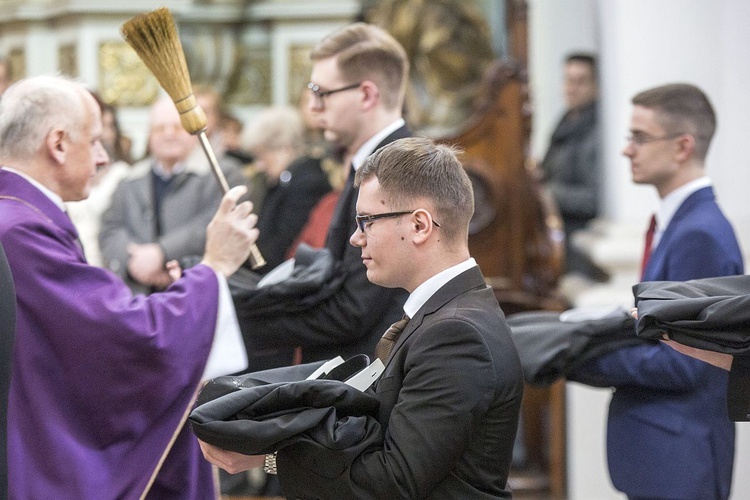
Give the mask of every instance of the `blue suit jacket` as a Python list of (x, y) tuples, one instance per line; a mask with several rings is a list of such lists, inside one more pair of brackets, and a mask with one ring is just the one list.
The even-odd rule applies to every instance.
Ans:
[[(613, 485), (628, 495), (659, 498), (710, 499), (728, 497), (731, 483), (734, 451), (734, 425), (728, 418), (726, 401), (727, 375), (725, 371), (679, 353), (661, 343), (644, 341), (644, 345), (625, 348), (593, 360), (571, 375), (569, 379), (600, 387), (615, 387), (609, 410), (607, 440), (608, 465)], [(645, 270), (644, 281), (677, 281), (743, 273), (742, 257), (733, 229), (716, 203), (712, 189), (708, 187), (696, 191), (683, 202), (666, 229)]]

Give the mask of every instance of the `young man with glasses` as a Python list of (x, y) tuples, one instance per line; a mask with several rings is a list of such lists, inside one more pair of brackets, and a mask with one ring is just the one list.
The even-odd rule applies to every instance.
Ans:
[[(407, 314), (391, 348), (383, 354), (384, 372), (368, 393), (378, 398), (378, 409), (362, 417), (376, 436), (370, 446), (332, 450), (302, 442), (279, 449), (276, 459), (277, 470), (284, 495), (288, 498), (351, 499), (495, 499), (512, 497), (507, 483), (523, 388), (523, 378), (518, 356), (502, 311), (468, 249), (468, 228), (474, 204), (470, 181), (452, 148), (421, 138), (402, 139), (375, 152), (357, 172), (355, 184), (359, 185), (356, 227), (349, 240), (364, 263), (369, 281), (385, 287), (405, 289), (410, 294), (401, 312)], [(212, 463), (235, 472), (255, 464), (256, 458), (201, 443), (205, 455)], [(330, 463), (345, 463), (332, 474)]]
[(372, 152), (395, 140), (411, 135), (401, 115), (408, 74), (408, 60), (403, 47), (388, 33), (372, 25), (356, 23), (333, 32), (314, 47), (311, 54), (312, 68), (308, 109), (327, 140), (343, 152), (344, 165), (349, 169), (348, 178), (333, 215), (326, 239), (326, 247), (333, 256), (337, 272), (316, 291), (305, 297), (306, 308), (300, 308), (298, 296), (289, 296), (288, 301), (290, 313), (256, 313), (253, 307), (237, 302), (238, 314), (247, 346), (251, 369), (255, 352), (302, 346), (302, 360), (306, 362), (364, 353), (372, 356), (377, 342), (388, 326), (399, 318), (406, 295), (402, 290), (382, 288), (368, 282), (358, 251), (347, 243), (356, 228), (355, 217), (356, 190), (353, 186), (354, 173)]
[[(643, 345), (621, 349), (593, 360), (567, 378), (595, 386), (616, 388), (609, 407), (607, 446), (609, 470), (614, 486), (632, 498), (728, 498), (731, 484), (734, 450), (734, 429), (726, 410), (727, 372), (683, 355), (664, 344), (644, 340)], [(742, 256), (732, 227), (718, 206), (704, 164), (708, 148), (716, 126), (715, 114), (709, 100), (700, 89), (688, 84), (670, 84), (644, 91), (634, 96), (629, 139), (622, 153), (629, 158), (634, 183), (654, 185), (661, 199), (644, 253), (642, 281), (683, 281), (700, 278), (743, 274)]]

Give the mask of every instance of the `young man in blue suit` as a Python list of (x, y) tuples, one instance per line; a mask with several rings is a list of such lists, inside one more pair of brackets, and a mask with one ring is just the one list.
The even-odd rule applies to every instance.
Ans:
[[(635, 498), (727, 499), (731, 485), (734, 449), (734, 425), (728, 420), (726, 398), (727, 372), (684, 355), (659, 342), (644, 341), (643, 345), (622, 349), (594, 360), (570, 375), (569, 379), (595, 386), (616, 388), (609, 408), (607, 444), (609, 470), (614, 487)], [(700, 89), (688, 84), (671, 84), (644, 91), (634, 97), (629, 141), (622, 153), (630, 159), (633, 182), (654, 185), (660, 197), (650, 249), (644, 257), (643, 281), (678, 281), (743, 273), (742, 257), (733, 229), (716, 203), (711, 183), (704, 170), (704, 161), (716, 124), (714, 112), (708, 99)]]
[[(381, 439), (355, 456), (341, 474), (326, 474), (326, 464), (348, 454), (348, 449), (316, 451), (313, 447), (291, 445), (278, 450), (277, 465), (283, 492), (287, 498), (350, 499), (495, 499), (512, 497), (507, 483), (523, 388), (521, 366), (502, 312), (468, 249), (468, 226), (474, 207), (470, 181), (452, 150), (429, 139), (401, 139), (375, 152), (357, 172), (355, 183), (359, 188), (355, 229), (349, 242), (359, 250), (368, 280), (381, 286), (404, 289), (410, 294), (403, 308), (409, 319), (388, 350), (381, 353), (385, 372), (369, 391), (380, 403), (374, 427)], [(254, 457), (228, 452), (202, 442), (204, 455), (212, 462), (233, 472), (253, 465)], [(386, 332), (378, 347), (389, 337)]]

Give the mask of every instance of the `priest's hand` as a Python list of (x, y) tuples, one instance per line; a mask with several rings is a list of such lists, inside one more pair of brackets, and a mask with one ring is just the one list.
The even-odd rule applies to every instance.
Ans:
[(199, 444), (206, 460), (231, 474), (235, 474), (241, 472), (251, 469), (260, 467), (264, 465), (265, 455), (246, 455), (239, 453), (225, 450), (199, 440)]
[(205, 252), (201, 263), (207, 265), (227, 277), (234, 273), (249, 257), (251, 247), (258, 238), (259, 232), (255, 227), (257, 216), (252, 213), (252, 203), (248, 201), (237, 204), (238, 200), (247, 192), (246, 186), (236, 186), (225, 194), (213, 219), (208, 226)]

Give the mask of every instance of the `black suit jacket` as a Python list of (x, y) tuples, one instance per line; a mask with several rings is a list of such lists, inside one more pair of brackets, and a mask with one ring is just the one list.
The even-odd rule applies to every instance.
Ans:
[(311, 211), (322, 197), (332, 189), (326, 175), (321, 168), (320, 158), (302, 157), (293, 162), (281, 175), (277, 184), (269, 189), (265, 196), (258, 218), (257, 227), (261, 233), (256, 243), (267, 263), (259, 272), (266, 273), (286, 260), (286, 254), (304, 226)]
[[(401, 317), (407, 293), (400, 289), (388, 289), (372, 284), (367, 280), (366, 269), (361, 260), (361, 250), (349, 245), (349, 238), (356, 228), (355, 222), (357, 190), (352, 187), (351, 174), (339, 200), (328, 233), (326, 247), (331, 250), (336, 266), (334, 279), (341, 282), (334, 291), (329, 287), (322, 287), (319, 299), (314, 306), (301, 310), (296, 307), (297, 297), (290, 297), (290, 310), (296, 310), (288, 314), (257, 314), (250, 308), (243, 307), (242, 301), (235, 300), (236, 309), (250, 359), (250, 370), (257, 369), (251, 364), (254, 352), (268, 349), (302, 346), (304, 363), (331, 358), (340, 355), (345, 359), (356, 354), (372, 354), (378, 340), (387, 327)], [(398, 139), (412, 136), (405, 126), (395, 131), (380, 143), (377, 149)]]
[(378, 420), (384, 434), (382, 443), (357, 456), (347, 470), (334, 478), (327, 472), (322, 454), (316, 461), (309, 447), (292, 445), (279, 450), (277, 459), (279, 478), (284, 494), (289, 498), (350, 499), (484, 499), (511, 498), (507, 482), (522, 393), (522, 374), (519, 360), (503, 315), (491, 289), (487, 287), (478, 268), (473, 268), (456, 277), (435, 293), (410, 321), (397, 343), (373, 392), (379, 401)]
[(16, 302), (14, 286), (9, 266), (2, 245), (0, 245), (0, 499), (7, 498), (7, 418), (8, 395), (11, 373), (12, 350), (15, 331), (15, 306)]

